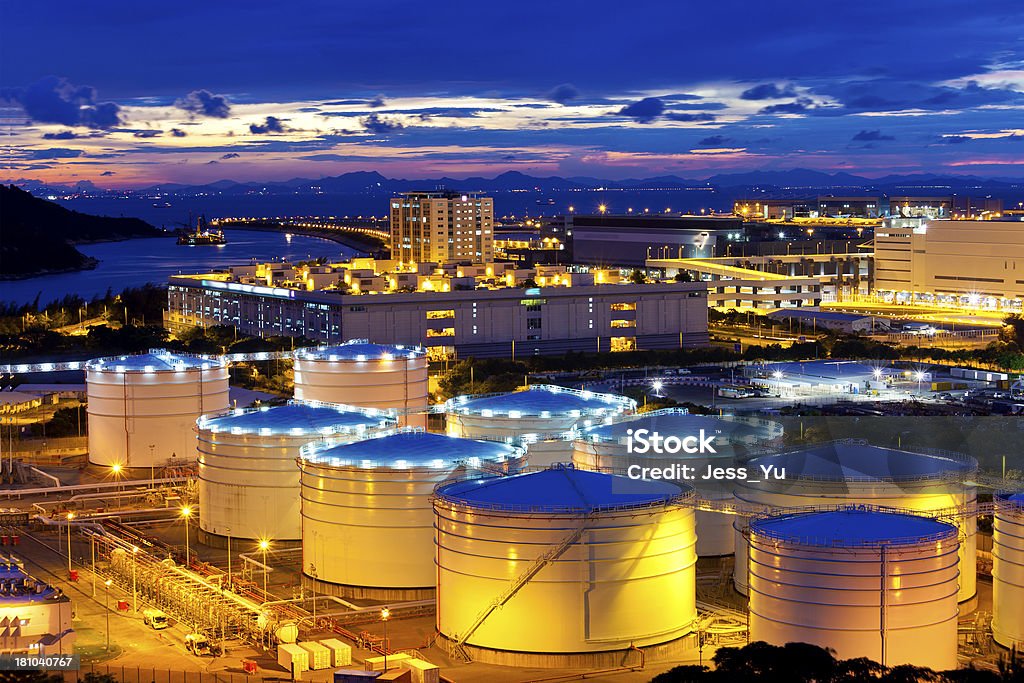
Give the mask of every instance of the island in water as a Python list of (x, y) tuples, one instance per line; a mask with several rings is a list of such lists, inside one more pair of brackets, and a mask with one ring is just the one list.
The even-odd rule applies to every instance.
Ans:
[(19, 188), (0, 184), (0, 279), (18, 279), (53, 273), (80, 270), (95, 267), (96, 261), (75, 248), (75, 244), (160, 236), (167, 234), (138, 218), (92, 216), (67, 209), (55, 203), (38, 198)]

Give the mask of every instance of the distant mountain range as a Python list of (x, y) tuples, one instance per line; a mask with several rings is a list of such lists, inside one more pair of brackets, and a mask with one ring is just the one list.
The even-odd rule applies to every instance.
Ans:
[(15, 187), (0, 184), (0, 279), (22, 278), (45, 273), (85, 269), (95, 266), (95, 261), (78, 251), (73, 245), (78, 243), (119, 240), (137, 237), (157, 236), (164, 233), (138, 218), (111, 218), (86, 215), (33, 196), (29, 193)]
[[(714, 188), (730, 195), (753, 191), (792, 193), (801, 192), (871, 192), (898, 194), (906, 192), (924, 194), (948, 192), (1001, 192), (1018, 193), (1024, 191), (1024, 178), (984, 178), (973, 176), (928, 174), (894, 175), (873, 179), (841, 172), (832, 174), (814, 170), (797, 168), (783, 171), (768, 170), (716, 175), (704, 180), (688, 179), (672, 175), (640, 179), (610, 180), (588, 177), (535, 177), (511, 170), (494, 177), (407, 179), (389, 178), (375, 171), (360, 171), (316, 179), (296, 178), (284, 181), (244, 182), (225, 180), (199, 185), (167, 183), (132, 191), (137, 194), (156, 193), (192, 194), (199, 193), (217, 193), (228, 196), (256, 193), (318, 193), (352, 195), (386, 195), (398, 192), (446, 188), (469, 192), (495, 193), (528, 190), (543, 192), (559, 192), (577, 190), (647, 190), (654, 189), (677, 190)], [(47, 190), (101, 193), (105, 191), (86, 181), (70, 186), (55, 186), (32, 180), (20, 180), (15, 183), (36, 193)]]

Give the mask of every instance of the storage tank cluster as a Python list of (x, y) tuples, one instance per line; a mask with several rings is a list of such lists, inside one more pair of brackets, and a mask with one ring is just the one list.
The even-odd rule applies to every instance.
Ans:
[(90, 464), (120, 468), (148, 468), (165, 465), (169, 459), (180, 458), (184, 465), (195, 461), (195, 436), (193, 430), (196, 421), (202, 414), (226, 410), (229, 405), (227, 363), (220, 359), (203, 357), (160, 349), (154, 349), (142, 354), (89, 360), (85, 365), (89, 440), (89, 460)]
[(656, 657), (669, 660), (688, 647), (696, 616), (695, 593), (696, 542), (693, 507), (685, 504), (694, 494), (692, 488), (659, 481), (641, 481), (558, 465), (551, 468), (512, 476), (461, 481), (439, 486), (435, 500), (437, 557), (437, 629), (451, 645), (461, 645), (474, 660), (514, 666), (573, 667), (619, 666), (630, 647), (654, 648)]
[(573, 429), (604, 423), (634, 413), (637, 403), (632, 399), (612, 394), (606, 394), (551, 385), (535, 385), (521, 391), (492, 394), (459, 396), (444, 403), (448, 435), (461, 437), (526, 442), (532, 466), (542, 466), (571, 459), (572, 450), (569, 438)]
[[(572, 463), (579, 468), (627, 475), (631, 466), (662, 467), (675, 463), (688, 463), (702, 474), (707, 466), (730, 467), (782, 435), (782, 424), (759, 418), (715, 417), (689, 414), (685, 409), (670, 408), (644, 413), (610, 424), (589, 427), (579, 431), (573, 444)], [(698, 539), (697, 552), (701, 557), (726, 555), (734, 552), (734, 535), (731, 515), (713, 512), (698, 511), (696, 517)], [(647, 440), (656, 432), (662, 436), (704, 438), (713, 437), (712, 446), (715, 452), (662, 454), (638, 452), (643, 446), (640, 438)], [(703, 498), (719, 501), (732, 501), (732, 481), (697, 481), (697, 490)]]
[(199, 501), (201, 513), (199, 524), (205, 542), (217, 542), (216, 537), (294, 541), (301, 539), (301, 520), (299, 506), (299, 471), (297, 464), (301, 447), (311, 443), (338, 444), (353, 441), (396, 426), (395, 413), (371, 408), (362, 408), (310, 401), (293, 400), (285, 405), (233, 411), (200, 417), (195, 427), (199, 457)]
[(304, 584), (327, 594), (387, 600), (411, 600), (432, 597), (436, 583), (433, 542), (434, 515), (431, 501), (435, 486), (448, 480), (498, 473), (516, 472), (524, 463), (522, 448), (503, 443), (456, 438), (414, 429), (405, 429), (334, 447), (317, 443), (303, 448), (299, 466), (301, 473), (302, 561)]
[(888, 667), (906, 664), (946, 671), (957, 667), (959, 531), (955, 526), (922, 516), (861, 508), (778, 516), (752, 520), (749, 529), (750, 600), (749, 607), (750, 640), (779, 645), (798, 641), (832, 649), (840, 659), (867, 657)]
[[(760, 471), (760, 466), (771, 466), (780, 474), (784, 471), (784, 478), (765, 477), (760, 482), (739, 481), (735, 489), (738, 502), (760, 506), (769, 509), (819, 507), (859, 503), (925, 513), (975, 507), (976, 489), (972, 481), (978, 466), (973, 458), (959, 454), (918, 452), (874, 446), (862, 441), (847, 440), (816, 445), (808, 448), (754, 458), (747, 462), (747, 470)], [(976, 594), (977, 515), (956, 516), (962, 539), (961, 547), (959, 601), (971, 601)], [(746, 593), (747, 567), (746, 546), (741, 537), (746, 518), (733, 517), (737, 537), (734, 582), (738, 592)]]
[(296, 399), (338, 403), (396, 411), (403, 426), (426, 427), (429, 396), (428, 385), (428, 360), (425, 350), (420, 347), (374, 344), (364, 340), (352, 340), (342, 344), (296, 350), (293, 355), (294, 363), (294, 395)]
[(1007, 648), (1016, 646), (1019, 652), (1024, 646), (1024, 493), (1006, 493), (995, 496), (995, 509), (993, 551), (993, 616), (992, 627), (994, 640)]

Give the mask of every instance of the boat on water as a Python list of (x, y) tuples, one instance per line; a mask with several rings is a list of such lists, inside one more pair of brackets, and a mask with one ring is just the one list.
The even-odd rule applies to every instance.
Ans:
[(218, 246), (227, 244), (227, 240), (222, 230), (211, 230), (206, 223), (205, 219), (201, 217), (198, 221), (195, 230), (179, 231), (177, 241), (177, 245), (196, 246), (200, 246), (213, 245)]

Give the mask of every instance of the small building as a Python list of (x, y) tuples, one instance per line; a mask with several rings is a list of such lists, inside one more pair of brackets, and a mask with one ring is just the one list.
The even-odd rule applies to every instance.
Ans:
[(75, 633), (72, 627), (72, 605), (70, 600), (61, 590), (34, 578), (26, 573), (22, 564), (10, 556), (0, 556), (0, 649), (3, 653), (40, 655), (67, 654), (74, 652)]
[(786, 322), (790, 321), (808, 327), (839, 332), (848, 334), (861, 333), (867, 334), (888, 332), (890, 328), (890, 323), (888, 319), (875, 316), (826, 311), (815, 308), (808, 308), (795, 310), (778, 310), (767, 315), (770, 319)]
[(42, 395), (25, 393), (18, 391), (0, 391), (0, 413), (5, 414), (21, 413), (43, 405), (43, 399)]
[(875, 389), (885, 389), (888, 380), (900, 374), (899, 370), (889, 367), (878, 367), (851, 360), (818, 360), (814, 361), (770, 363), (746, 366), (743, 372), (753, 385), (766, 389), (781, 396), (791, 396), (830, 394), (854, 394)]

